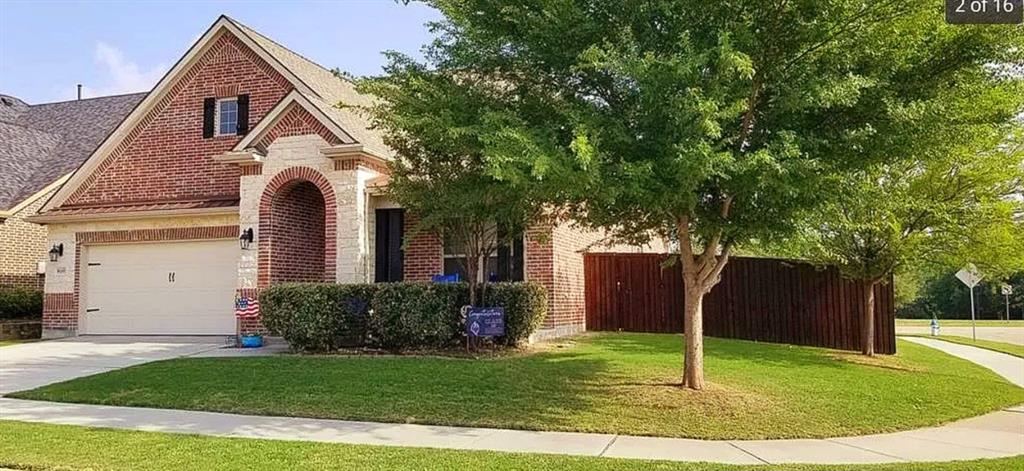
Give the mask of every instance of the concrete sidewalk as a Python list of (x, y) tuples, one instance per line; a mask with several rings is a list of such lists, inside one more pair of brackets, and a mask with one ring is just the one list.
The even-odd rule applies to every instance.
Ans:
[[(1009, 327), (979, 326), (976, 331), (978, 340), (989, 340), (1020, 345), (1024, 345), (1024, 322), (1018, 327)], [(941, 330), (941, 335), (959, 336), (968, 338), (972, 338), (972, 328), (968, 326), (952, 326), (942, 325), (940, 320)], [(931, 330), (929, 326), (902, 326), (896, 325), (896, 332), (897, 336), (904, 335), (929, 335)]]
[(712, 462), (737, 464), (792, 463), (838, 464), (960, 460), (1009, 456), (1024, 454), (1024, 406), (938, 427), (882, 435), (826, 439), (708, 441), (702, 440), (559, 432), (546, 432), (460, 427), (452, 427), (241, 415), (174, 410), (118, 407), (0, 399), (0, 419), (87, 426), (232, 437), (375, 445), (442, 448), (455, 449)]
[(993, 371), (1017, 386), (1024, 388), (1024, 359), (996, 351), (943, 341), (935, 338), (913, 337), (901, 337), (902, 340), (924, 345), (964, 359), (985, 367)]
[[(632, 458), (714, 462), (736, 464), (791, 463), (846, 464), (921, 461), (946, 461), (1001, 457), (1024, 454), (1024, 406), (1017, 407), (937, 427), (888, 434), (826, 439), (716, 441), (615, 435), (375, 423), (333, 420), (254, 416), (175, 410), (136, 408), (0, 399), (0, 419), (218, 436), (392, 446), (402, 446)], [(1018, 363), (989, 355), (989, 351), (927, 339), (913, 339), (918, 343), (932, 345), (1000, 372), (1010, 373), (1012, 381), (1023, 380), (1010, 372), (1014, 368), (1024, 374), (1024, 359), (1014, 358)]]

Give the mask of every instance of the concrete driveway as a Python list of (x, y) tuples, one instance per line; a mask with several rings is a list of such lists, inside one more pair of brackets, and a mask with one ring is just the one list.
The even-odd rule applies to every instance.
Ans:
[(4, 347), (0, 347), (0, 395), (28, 389), (143, 363), (192, 355), (217, 349), (225, 345), (225, 337), (161, 337), (139, 336), (86, 336), (65, 339), (19, 344)]
[[(977, 327), (977, 338), (980, 339), (1010, 343), (1020, 345), (1024, 345), (1024, 328), (1020, 327)], [(951, 326), (942, 326), (940, 320), (940, 334), (944, 335), (959, 336), (968, 338), (972, 338), (972, 331), (971, 327)], [(926, 326), (897, 326), (896, 331), (897, 335), (906, 334), (930, 334), (930, 327)]]

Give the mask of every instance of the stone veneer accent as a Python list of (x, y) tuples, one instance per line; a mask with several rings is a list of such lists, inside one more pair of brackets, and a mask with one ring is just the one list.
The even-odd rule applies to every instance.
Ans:
[(258, 174), (241, 176), (239, 220), (241, 229), (252, 227), (256, 233), (257, 250), (243, 251), (239, 266), (239, 288), (266, 287), (273, 281), (270, 275), (273, 252), (273, 238), (271, 218), (271, 202), (275, 194), (291, 182), (308, 181), (317, 187), (324, 197), (325, 227), (324, 259), (326, 279), (338, 282), (352, 283), (372, 281), (372, 255), (369, 237), (367, 212), (372, 211), (365, 190), (367, 181), (380, 175), (375, 171), (360, 164), (345, 170), (336, 170), (334, 161), (322, 155), (321, 150), (332, 144), (311, 130), (305, 135), (279, 137), (268, 146)]

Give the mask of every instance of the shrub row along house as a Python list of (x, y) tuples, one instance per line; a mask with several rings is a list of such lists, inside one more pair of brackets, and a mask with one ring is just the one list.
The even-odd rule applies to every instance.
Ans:
[[(44, 336), (49, 338), (82, 334), (236, 334), (233, 303), (236, 296), (252, 296), (275, 282), (324, 281), (347, 283), (430, 280), (433, 275), (456, 272), (455, 253), (436, 235), (420, 234), (403, 245), (404, 235), (416, 220), (384, 196), (388, 161), (395, 157), (363, 115), (336, 104), (366, 104), (368, 98), (355, 92), (351, 83), (224, 15), (215, 22), (30, 220), (48, 226), (48, 248), (60, 255), (45, 268)], [(541, 331), (556, 335), (583, 330), (584, 318), (582, 250), (601, 238), (562, 224), (530, 228), (523, 238), (488, 259), (488, 277), (499, 280), (532, 280), (548, 288), (549, 309)], [(240, 327), (245, 331), (261, 329), (259, 318)]]

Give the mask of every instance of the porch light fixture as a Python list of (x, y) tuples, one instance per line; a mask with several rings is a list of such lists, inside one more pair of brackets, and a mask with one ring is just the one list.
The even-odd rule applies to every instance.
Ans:
[[(239, 237), (240, 247), (244, 250), (249, 250), (250, 246), (254, 241), (254, 232), (251, 227), (242, 231)], [(52, 251), (51, 254), (52, 257)]]
[(53, 245), (49, 252), (49, 258), (51, 262), (56, 262), (59, 258), (59, 257), (63, 256), (64, 247), (62, 243)]

